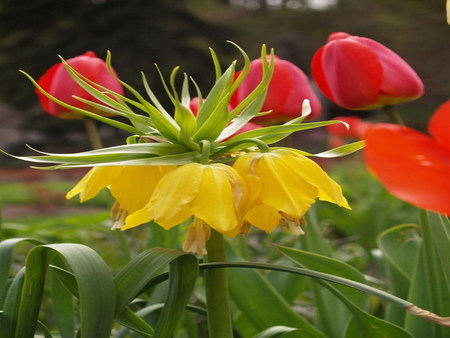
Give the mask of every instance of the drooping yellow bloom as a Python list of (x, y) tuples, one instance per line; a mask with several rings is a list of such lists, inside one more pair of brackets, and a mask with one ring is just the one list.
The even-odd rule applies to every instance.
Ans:
[(175, 168), (175, 166), (105, 166), (101, 167), (93, 167), (65, 197), (69, 199), (78, 194), (80, 195), (80, 201), (84, 202), (96, 196), (102, 189), (107, 188), (109, 189), (116, 202), (112, 209), (113, 216), (116, 220), (115, 228), (120, 228), (123, 224), (126, 216), (144, 207), (149, 200), (159, 180), (167, 173)]
[(241, 156), (233, 166), (247, 184), (249, 191), (249, 202), (245, 211), (244, 220), (249, 223), (267, 232), (271, 232), (278, 225), (287, 224), (295, 234), (302, 234), (303, 230), (299, 226), (303, 224), (303, 216), (318, 197), (318, 199), (334, 203), (343, 207), (350, 208), (346, 200), (343, 196), (341, 187), (328, 176), (315, 162), (292, 150), (286, 149), (281, 149), (265, 153), (249, 153)]
[(169, 229), (181, 223), (194, 216), (194, 220), (191, 225), (183, 249), (187, 251), (195, 252), (200, 255), (206, 254), (205, 243), (209, 236), (210, 228), (231, 237), (235, 236), (239, 232), (242, 217), (239, 213), (247, 197), (246, 186), (239, 174), (231, 167), (223, 164), (211, 164), (205, 165), (197, 163), (190, 163), (179, 167), (165, 175), (159, 182), (146, 206), (127, 217), (123, 230), (137, 226), (150, 220), (154, 220), (165, 229)]

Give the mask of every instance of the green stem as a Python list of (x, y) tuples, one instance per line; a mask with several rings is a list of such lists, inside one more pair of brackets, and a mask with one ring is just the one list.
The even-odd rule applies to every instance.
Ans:
[(101, 149), (103, 146), (102, 142), (100, 138), (96, 124), (96, 122), (92, 119), (84, 116), (83, 120), (87, 134), (93, 149)]
[[(213, 269), (205, 271), (205, 281), (208, 316), (207, 314), (209, 336), (212, 338), (232, 338), (233, 336), (232, 332), (231, 315), (229, 306), (228, 285), (226, 270), (224, 269)], [(225, 261), (225, 249), (223, 237), (222, 235), (214, 230), (210, 230), (212, 231), (210, 239), (207, 241), (206, 246), (208, 253), (205, 259), (208, 263), (219, 262)]]
[(404, 123), (400, 115), (394, 106), (393, 106), (387, 105), (389, 106), (384, 106), (383, 109), (389, 117), (392, 123), (398, 124), (400, 125), (404, 125)]

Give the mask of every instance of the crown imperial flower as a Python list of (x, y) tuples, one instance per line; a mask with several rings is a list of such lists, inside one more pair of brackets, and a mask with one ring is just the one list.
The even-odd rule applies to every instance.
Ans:
[[(73, 96), (76, 96), (89, 101), (98, 102), (94, 97), (83, 89), (72, 77), (62, 63), (58, 63), (51, 67), (38, 81), (43, 90), (65, 103), (76, 107), (83, 108), (87, 105)], [(104, 61), (96, 56), (94, 52), (89, 51), (84, 54), (67, 60), (66, 63), (81, 75), (101, 86), (103, 86), (119, 94), (123, 94), (123, 89), (119, 82), (110, 74)], [(39, 89), (36, 92), (44, 110), (50, 114), (60, 118), (69, 119), (82, 119), (82, 115), (60, 105), (47, 97)]]
[(194, 251), (201, 255), (205, 253), (204, 241), (209, 237), (209, 227), (220, 233), (233, 237), (239, 232), (240, 218), (239, 212), (247, 197), (246, 186), (242, 179), (232, 167), (220, 163), (204, 165), (197, 163), (192, 163), (181, 166), (165, 175), (159, 182), (145, 207), (127, 217), (124, 229), (128, 229), (153, 220), (167, 230), (187, 220), (193, 215), (194, 219), (184, 247), (186, 251)]
[(312, 58), (312, 74), (316, 83), (325, 96), (341, 107), (352, 110), (369, 110), (389, 105), (393, 105), (413, 100), (423, 95), (424, 91), (423, 83), (415, 72), (400, 56), (381, 44), (369, 38), (354, 36), (341, 32), (337, 32), (330, 35), (327, 44), (319, 49)]
[[(206, 253), (205, 243), (211, 234), (216, 232), (231, 237), (240, 233), (247, 233), (252, 225), (269, 232), (278, 225), (290, 227), (294, 234), (302, 234), (303, 216), (317, 198), (348, 207), (339, 186), (326, 175), (319, 166), (295, 150), (270, 148), (275, 143), (297, 131), (321, 127), (340, 122), (335, 121), (303, 122), (312, 111), (308, 100), (303, 100), (300, 91), (303, 77), (301, 71), (291, 64), (267, 55), (265, 46), (262, 47), (257, 76), (251, 75), (255, 67), (243, 50), (236, 46), (243, 56), (244, 64), (242, 71), (235, 74), (235, 61), (223, 72), (215, 54), (211, 50), (216, 76), (215, 84), (205, 97), (194, 83), (198, 99), (191, 100), (189, 89), (189, 77), (185, 75), (180, 95), (177, 91), (175, 83), (178, 67), (173, 70), (168, 84), (159, 70), (164, 87), (173, 105), (173, 111), (169, 113), (152, 92), (144, 74), (142, 78), (148, 100), (131, 86), (117, 78), (111, 66), (111, 55), (107, 53), (106, 68), (111, 76), (134, 95), (134, 99), (125, 97), (119, 92), (96, 83), (72, 67), (73, 62), (63, 63), (69, 77), (92, 97), (67, 104), (54, 96), (46, 81), (40, 84), (24, 73), (45, 97), (75, 112), (103, 122), (131, 134), (124, 145), (71, 154), (56, 154), (40, 152), (38, 156), (16, 157), (27, 161), (55, 164), (46, 169), (93, 167), (67, 195), (68, 199), (78, 194), (82, 202), (94, 197), (101, 190), (107, 188), (115, 199), (112, 214), (116, 221), (113, 228), (130, 229), (152, 220), (165, 229), (188, 223), (189, 228), (183, 249), (202, 255)], [(277, 102), (283, 110), (295, 105), (296, 117), (281, 125), (266, 127), (253, 127), (249, 122), (262, 113), (269, 83), (283, 92), (269, 90), (267, 102)], [(253, 89), (247, 94), (240, 93), (240, 104), (231, 104), (233, 94), (249, 75)], [(341, 156), (360, 149), (362, 143), (342, 149), (327, 151), (316, 156)], [(92, 109), (119, 114), (127, 123), (94, 113)], [(278, 73), (274, 82), (270, 82), (276, 61), (278, 65)], [(79, 109), (78, 102), (86, 103), (87, 107)], [(286, 86), (282, 82), (283, 73), (287, 75)], [(70, 92), (73, 88), (68, 85), (65, 89)]]

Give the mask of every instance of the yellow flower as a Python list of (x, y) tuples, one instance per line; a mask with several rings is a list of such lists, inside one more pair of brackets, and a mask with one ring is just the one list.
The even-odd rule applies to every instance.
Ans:
[[(286, 149), (280, 149), (264, 153), (249, 153), (240, 157), (233, 166), (246, 182), (249, 190), (249, 202), (244, 213), (244, 221), (249, 223), (267, 232), (271, 232), (278, 225), (283, 226), (287, 224), (293, 233), (299, 235), (304, 233), (300, 226), (304, 223), (303, 216), (314, 202), (318, 198), (325, 201), (331, 202), (346, 208), (350, 208), (342, 193), (340, 186), (329, 177), (315, 162), (292, 150)], [(245, 225), (242, 232), (246, 232)]]
[(112, 209), (112, 214), (116, 221), (114, 228), (120, 228), (123, 224), (126, 216), (144, 207), (147, 203), (161, 177), (176, 167), (174, 166), (104, 166), (102, 167), (94, 167), (86, 174), (66, 196), (69, 199), (78, 194), (80, 195), (80, 202), (84, 202), (96, 196), (103, 188), (108, 188), (116, 201)]
[(231, 237), (235, 236), (239, 231), (241, 224), (241, 217), (238, 212), (246, 200), (246, 188), (242, 179), (232, 167), (222, 164), (211, 164), (205, 165), (197, 163), (190, 163), (179, 167), (165, 175), (159, 182), (146, 206), (127, 217), (123, 230), (137, 226), (148, 221), (153, 220), (166, 229), (170, 229), (194, 216), (183, 249), (201, 255), (206, 254), (205, 243), (209, 237), (210, 228)]

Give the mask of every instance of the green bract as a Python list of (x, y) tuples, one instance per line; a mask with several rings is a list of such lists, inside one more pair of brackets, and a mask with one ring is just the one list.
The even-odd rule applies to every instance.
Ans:
[[(128, 124), (64, 103), (43, 90), (32, 77), (24, 73), (36, 87), (40, 91), (51, 100), (74, 111), (133, 134), (127, 140), (127, 145), (119, 146), (72, 154), (53, 154), (36, 151), (41, 155), (16, 158), (39, 163), (51, 163), (56, 165), (40, 169), (52, 169), (97, 166), (179, 165), (195, 162), (227, 162), (231, 153), (244, 151), (249, 148), (257, 146), (267, 149), (268, 145), (275, 143), (297, 131), (320, 127), (340, 122), (336, 121), (326, 121), (307, 123), (302, 122), (310, 112), (308, 99), (303, 103), (302, 116), (281, 125), (267, 127), (249, 131), (236, 135), (239, 130), (254, 117), (266, 113), (261, 111), (274, 67), (274, 56), (273, 49), (268, 57), (264, 44), (261, 50), (263, 65), (262, 81), (239, 105), (229, 112), (229, 102), (234, 92), (248, 73), (250, 61), (246, 53), (238, 46), (234, 44), (244, 58), (244, 68), (235, 80), (236, 60), (223, 72), (216, 54), (210, 49), (216, 75), (215, 83), (205, 98), (196, 83), (185, 74), (180, 95), (177, 91), (175, 81), (179, 67), (174, 68), (170, 75), (169, 84), (165, 81), (158, 67), (157, 69), (165, 89), (173, 105), (172, 115), (163, 107), (150, 88), (144, 73), (142, 77), (146, 98), (131, 86), (117, 78), (111, 67), (111, 56), (108, 51), (106, 62), (110, 72), (135, 98), (131, 99), (114, 92), (91, 81), (76, 71), (62, 59), (63, 64), (73, 79), (100, 103), (75, 97), (93, 110), (121, 116), (128, 119)], [(346, 155), (363, 147), (363, 141), (316, 155), (330, 157)], [(197, 117), (189, 108), (190, 98), (189, 82), (195, 87), (196, 96), (200, 99)], [(313, 155), (305, 152), (304, 155)]]

